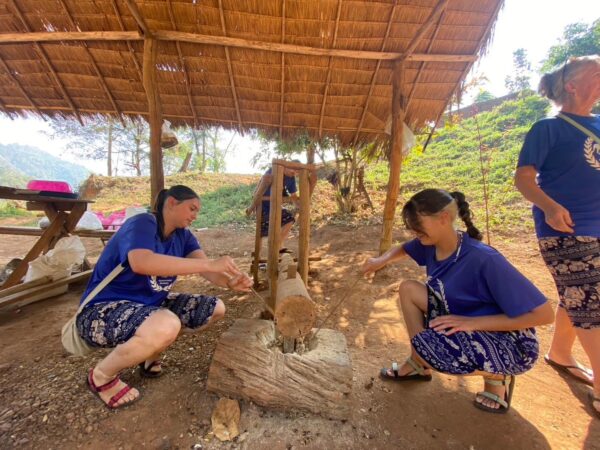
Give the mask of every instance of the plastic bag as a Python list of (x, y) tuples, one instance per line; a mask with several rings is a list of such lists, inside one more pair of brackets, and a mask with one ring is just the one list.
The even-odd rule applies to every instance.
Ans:
[(161, 130), (161, 147), (166, 149), (174, 147), (178, 144), (178, 140), (174, 132), (171, 130), (169, 121), (165, 120), (162, 125)]
[(98, 216), (94, 213), (90, 211), (85, 211), (81, 218), (76, 226), (76, 230), (103, 230), (103, 225), (101, 221)]
[(29, 268), (24, 279), (25, 283), (45, 276), (51, 276), (53, 280), (70, 276), (73, 269), (82, 264), (86, 254), (86, 250), (78, 236), (68, 236), (59, 240), (54, 248), (29, 263)]

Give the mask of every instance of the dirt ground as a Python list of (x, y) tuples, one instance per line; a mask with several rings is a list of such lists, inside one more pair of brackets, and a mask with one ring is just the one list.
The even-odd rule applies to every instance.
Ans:
[[(347, 298), (325, 326), (344, 332), (353, 364), (352, 417), (346, 421), (333, 421), (303, 412), (267, 410), (241, 400), (241, 435), (233, 442), (221, 443), (211, 434), (210, 415), (218, 397), (205, 389), (212, 354), (222, 333), (238, 318), (258, 317), (262, 302), (251, 295), (233, 293), (210, 287), (197, 277), (180, 278), (176, 291), (213, 293), (223, 299), (229, 309), (224, 322), (201, 334), (183, 334), (167, 352), (164, 360), (165, 376), (154, 380), (143, 379), (133, 370), (125, 372), (123, 378), (141, 390), (144, 398), (132, 407), (116, 412), (109, 411), (85, 388), (85, 373), (103, 353), (99, 352), (81, 359), (64, 354), (59, 337), (61, 327), (75, 310), (84, 285), (74, 286), (67, 294), (0, 315), (0, 448), (69, 449), (73, 448), (110, 449), (308, 449), (386, 449), (390, 448), (517, 449), (600, 449), (600, 420), (593, 418), (586, 398), (589, 388), (562, 377), (541, 361), (529, 373), (518, 377), (511, 411), (506, 415), (489, 415), (471, 406), (475, 392), (481, 388), (481, 379), (435, 374), (432, 383), (389, 384), (377, 379), (379, 368), (393, 359), (403, 360), (409, 350), (406, 330), (396, 301), (398, 284), (404, 279), (424, 276), (421, 269), (409, 260), (380, 272), (372, 282), (359, 281), (350, 293), (347, 288), (358, 275), (358, 265), (377, 248), (379, 227), (354, 228), (328, 225), (312, 231), (311, 254), (323, 259), (310, 265), (313, 276), (308, 287), (319, 307), (319, 322), (342, 297)], [(497, 240), (492, 242), (556, 304), (556, 292), (532, 238), (518, 241)], [(249, 268), (253, 232), (228, 229), (198, 232), (199, 239), (210, 257), (231, 254), (242, 268)], [(0, 251), (0, 265), (22, 254), (33, 242), (29, 237), (3, 236)], [(542, 349), (547, 350), (552, 330), (550, 326), (538, 328)], [(100, 241), (84, 240), (92, 259), (101, 251)], [(575, 352), (582, 362), (588, 363), (579, 346)], [(394, 237), (403, 240), (401, 232)]]

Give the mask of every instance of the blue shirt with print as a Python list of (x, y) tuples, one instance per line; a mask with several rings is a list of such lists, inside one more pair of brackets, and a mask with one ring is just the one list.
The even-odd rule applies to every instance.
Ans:
[(109, 241), (99, 258), (87, 287), (82, 297), (81, 302), (118, 264), (123, 264), (126, 268), (105, 287), (99, 293), (89, 304), (111, 301), (127, 300), (148, 305), (159, 306), (167, 296), (177, 277), (173, 276), (151, 276), (134, 273), (130, 268), (127, 257), (129, 251), (136, 249), (148, 249), (158, 254), (183, 257), (201, 248), (197, 240), (189, 229), (176, 229), (166, 240), (162, 241), (159, 235), (156, 217), (152, 214), (145, 213), (134, 216), (128, 219)]
[[(539, 186), (548, 196), (568, 210), (575, 225), (573, 236), (583, 236), (600, 237), (600, 145), (581, 131), (561, 118), (555, 117), (541, 120), (534, 125), (527, 135), (519, 157), (518, 167), (534, 166), (538, 173), (537, 181)], [(566, 236), (570, 234), (555, 230), (546, 224), (543, 211), (534, 204), (533, 213), (537, 237), (547, 237)], [(589, 117), (565, 114), (600, 137), (600, 116)]]
[(504, 314), (511, 318), (519, 316), (532, 310), (546, 302), (545, 296), (495, 249), (462, 233), (462, 244), (457, 258), (457, 252), (442, 261), (436, 260), (435, 246), (425, 246), (417, 238), (402, 245), (406, 253), (421, 266), (425, 266), (428, 279), (427, 284), (444, 299), (451, 314), (471, 317)]
[[(284, 174), (283, 181), (283, 190), (282, 195), (285, 197), (290, 196), (297, 192), (297, 188), (296, 181), (295, 177), (291, 177)], [(270, 209), (270, 201), (263, 201), (262, 206), (264, 211)], [(271, 194), (271, 187), (270, 184), (263, 196), (269, 197)], [(265, 175), (272, 175), (272, 170), (270, 167), (265, 173)]]

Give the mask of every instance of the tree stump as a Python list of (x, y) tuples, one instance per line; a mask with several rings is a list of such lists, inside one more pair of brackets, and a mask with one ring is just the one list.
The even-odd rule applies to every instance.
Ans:
[(294, 353), (283, 353), (276, 340), (276, 332), (273, 322), (269, 321), (249, 319), (239, 319), (222, 335), (212, 360), (207, 383), (207, 389), (220, 395), (245, 399), (265, 407), (287, 410), (303, 410), (336, 419), (348, 419), (351, 412), (350, 396), (352, 385), (352, 367), (344, 335), (338, 331), (323, 329), (308, 345), (307, 351), (301, 355)]

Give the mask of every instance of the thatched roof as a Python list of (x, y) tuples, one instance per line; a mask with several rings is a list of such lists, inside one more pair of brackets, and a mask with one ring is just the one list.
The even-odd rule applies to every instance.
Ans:
[(49, 116), (62, 115), (78, 117), (94, 114), (145, 116), (149, 107), (142, 81), (144, 37), (158, 39), (157, 80), (163, 116), (175, 124), (215, 124), (245, 130), (256, 127), (290, 136), (305, 129), (313, 136), (337, 135), (345, 144), (385, 137), (384, 128), (391, 111), (391, 78), (395, 58), (407, 59), (404, 92), (408, 99), (406, 120), (413, 128), (438, 118), (488, 41), (503, 0), (245, 0), (3, 0), (0, 4), (0, 110), (8, 114), (36, 113)]

